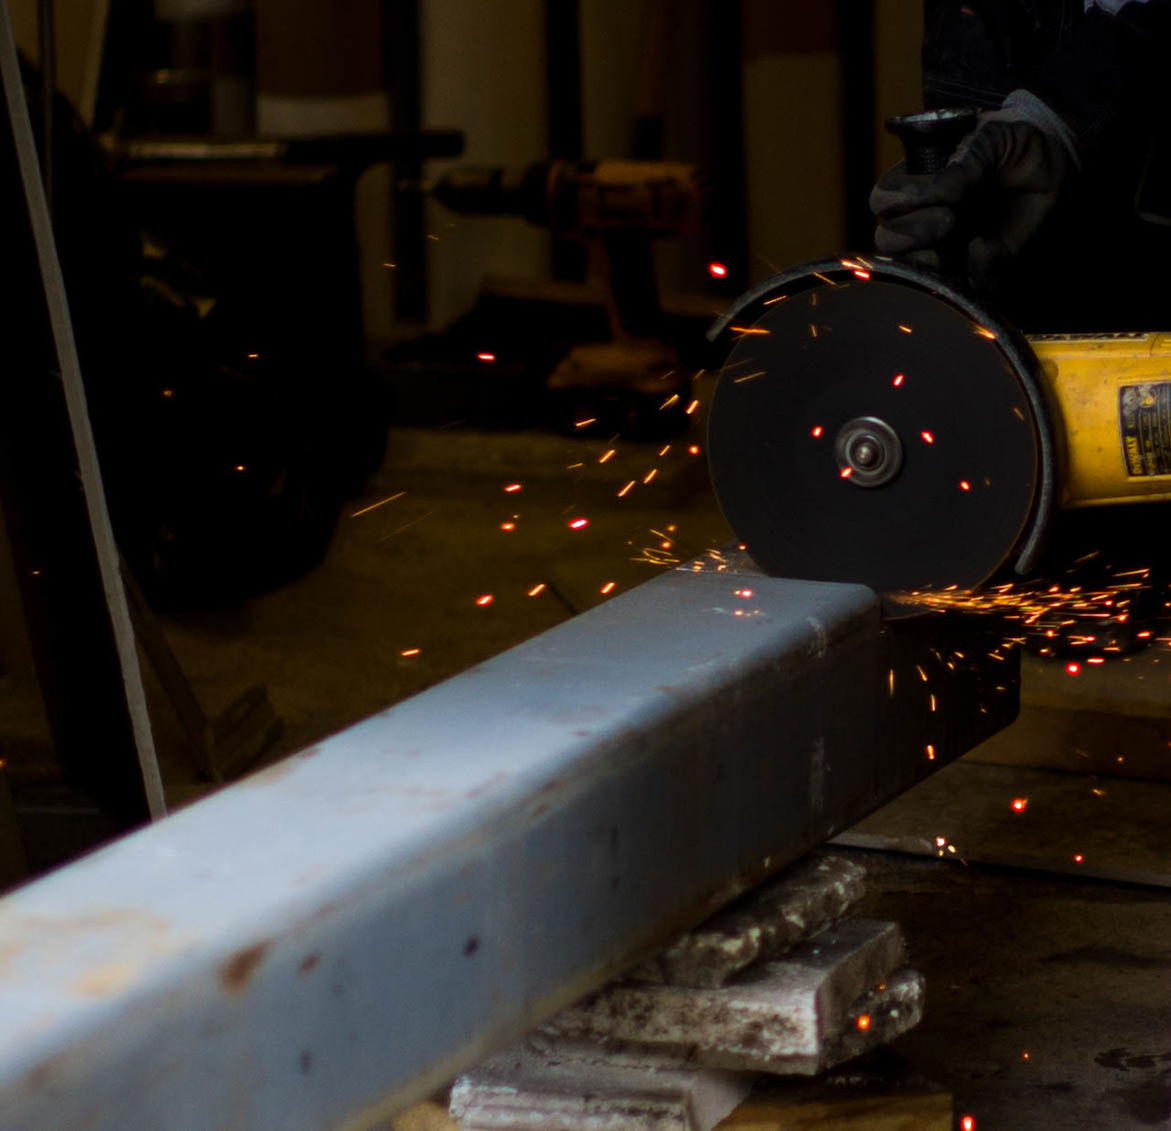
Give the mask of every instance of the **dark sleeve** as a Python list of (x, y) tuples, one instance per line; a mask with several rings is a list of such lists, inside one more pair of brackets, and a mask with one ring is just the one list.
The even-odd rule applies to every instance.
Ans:
[(1171, 0), (1131, 0), (1113, 16), (1094, 6), (1077, 24), (1071, 43), (1045, 63), (1027, 84), (1029, 89), (1055, 110), (1074, 131), (1081, 154), (1090, 157), (1124, 115), (1136, 114), (1144, 118), (1161, 117), (1165, 93), (1159, 93), (1171, 44)]

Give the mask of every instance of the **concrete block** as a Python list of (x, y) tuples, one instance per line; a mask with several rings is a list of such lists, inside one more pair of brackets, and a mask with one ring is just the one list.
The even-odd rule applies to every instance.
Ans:
[(555, 1016), (541, 1031), (550, 1035), (568, 1038), (630, 1042), (678, 1055), (704, 1066), (757, 1071), (817, 1072), (824, 1063), (829, 1047), (851, 1023), (853, 1003), (889, 980), (904, 959), (905, 946), (896, 924), (863, 920), (842, 922), (793, 948), (782, 961), (760, 963), (720, 987), (706, 989), (630, 982), (614, 983)]
[(801, 940), (814, 935), (841, 918), (864, 893), (865, 868), (841, 856), (800, 861), (763, 886), (685, 934), (663, 952), (637, 967), (630, 976), (633, 980), (696, 987), (717, 987), (755, 962), (779, 956)]
[(648, 1053), (611, 1060), (606, 1049), (597, 1045), (560, 1048), (554, 1041), (538, 1047), (526, 1042), (481, 1064), (457, 1080), (451, 1094), (450, 1113), (463, 1131), (708, 1131), (732, 1111), (749, 1093), (754, 1082), (752, 1075), (695, 1067)]

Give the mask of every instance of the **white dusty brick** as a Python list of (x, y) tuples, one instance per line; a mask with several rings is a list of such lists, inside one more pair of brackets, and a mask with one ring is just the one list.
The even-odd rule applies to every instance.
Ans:
[(637, 967), (631, 974), (631, 980), (699, 987), (716, 987), (755, 962), (776, 957), (840, 919), (864, 892), (865, 868), (850, 859), (832, 856), (798, 862), (770, 881), (685, 934), (664, 951)]
[[(903, 961), (906, 947), (896, 924), (862, 920), (842, 922), (793, 948), (781, 961), (759, 963), (720, 987), (707, 989), (628, 982), (614, 983), (555, 1016), (542, 1030), (551, 1036), (631, 1042), (687, 1057), (690, 1062), (712, 1067), (768, 1071), (778, 1063), (821, 1065), (828, 1045), (849, 1026), (852, 1005), (890, 977)], [(799, 1071), (818, 1071), (814, 1066)]]

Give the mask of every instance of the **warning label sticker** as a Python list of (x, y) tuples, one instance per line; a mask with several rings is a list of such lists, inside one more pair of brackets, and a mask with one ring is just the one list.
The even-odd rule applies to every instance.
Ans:
[(1135, 385), (1122, 385), (1119, 390), (1119, 419), (1123, 453), (1128, 475), (1134, 477), (1171, 475), (1171, 381)]

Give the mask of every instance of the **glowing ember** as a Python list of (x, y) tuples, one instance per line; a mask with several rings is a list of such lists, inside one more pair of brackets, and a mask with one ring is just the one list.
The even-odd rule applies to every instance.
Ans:
[(588, 426), (597, 422), (595, 418), (588, 418), (583, 420), (575, 422), (574, 427), (580, 429)]
[(850, 477), (853, 474), (854, 468), (850, 466), (847, 466), (841, 469), (840, 474), (841, 478), (846, 479)]
[(242, 472), (246, 470), (246, 465), (239, 464), (234, 466), (234, 470), (237, 472)]
[(1026, 1061), (1030, 1060), (1030, 1055), (1027, 1050), (1022, 1052), (1022, 1059)]
[(616, 449), (609, 449), (599, 457), (598, 462), (599, 464), (603, 464), (609, 461), (616, 453)]
[(484, 594), (477, 598), (476, 601), (477, 606), (484, 607), (488, 606), (493, 602), (494, 598), (492, 594)]
[(901, 387), (905, 379), (905, 375), (901, 373), (894, 376), (891, 384), (895, 387)]
[(412, 657), (421, 653), (421, 649), (417, 648), (412, 648), (401, 651), (400, 654), (403, 657)]
[(934, 436), (932, 432), (924, 430), (920, 434), (923, 441), (928, 444), (934, 444)]
[(811, 431), (811, 436), (814, 438), (820, 438), (824, 431), (823, 426), (819, 425), (814, 427)]
[(991, 330), (985, 327), (977, 326), (975, 329), (977, 334), (989, 340), (996, 340), (996, 334)]
[(657, 468), (652, 468), (647, 472), (642, 481), (644, 485), (649, 483), (656, 477), (658, 470)]
[(693, 414), (699, 406), (699, 400), (692, 400), (686, 408), (685, 412), (689, 415)]
[(589, 520), (584, 517), (579, 517), (572, 520), (568, 524), (569, 528), (575, 530), (583, 529), (589, 524)]
[(965, 480), (961, 480), (958, 485), (960, 490), (968, 493), (971, 489), (971, 484)]
[(513, 522), (504, 522), (500, 524), (500, 530), (506, 532), (513, 532), (516, 528), (516, 524)]
[(631, 480), (624, 485), (617, 493), (617, 497), (623, 497), (629, 493), (634, 487), (636, 482), (635, 480)]
[(1071, 662), (1066, 665), (1065, 669), (1068, 674), (1075, 677), (1081, 670), (1079, 662)]
[(946, 843), (946, 838), (939, 836), (935, 838), (936, 847), (943, 848)]
[(961, 1131), (975, 1131), (976, 1125), (975, 1118), (970, 1115), (964, 1115), (960, 1121), (960, 1125)]
[(871, 1017), (867, 1014), (860, 1014), (856, 1021), (857, 1028), (861, 1031), (865, 1031), (869, 1029), (871, 1025)]
[(744, 589), (740, 589), (734, 590), (733, 595), (742, 599), (751, 599), (755, 592), (749, 588)]
[(708, 271), (711, 276), (715, 278), (723, 278), (727, 277), (728, 271), (727, 266), (719, 262), (713, 261), (708, 264)]
[(660, 458), (664, 456), (669, 452), (671, 445), (667, 444), (657, 453)]
[(259, 359), (259, 353), (255, 352), (251, 352), (246, 355), (248, 359), (254, 360)]
[(1095, 665), (1105, 664), (1105, 657), (1095, 656), (1093, 657), (1088, 657), (1086, 661), (1088, 664)]
[(936, 756), (935, 747), (931, 744), (927, 744), (925, 749), (926, 751), (926, 756), (928, 760), (935, 760)]
[(174, 397), (174, 389), (168, 388), (164, 388), (161, 392), (162, 397), (166, 399), (170, 399)]
[(913, 330), (909, 325), (903, 324), (898, 324), (898, 329), (902, 332), (906, 334), (912, 334)]
[(482, 362), (489, 363), (496, 361), (496, 354), (489, 352), (481, 352), (476, 354), (476, 358)]
[(1073, 862), (1079, 864), (1083, 863), (1084, 859), (1083, 855), (1079, 853), (1073, 856)]
[(700, 454), (701, 449), (699, 445), (693, 444), (688, 447), (689, 454), (693, 456)]
[(545, 583), (539, 583), (527, 591), (527, 596), (534, 597), (543, 592), (546, 588)]
[(606, 595), (613, 591), (616, 586), (616, 582), (612, 581), (608, 581), (600, 589), (601, 594)]
[(1023, 797), (1017, 797), (1012, 800), (1011, 807), (1015, 812), (1023, 812), (1026, 810), (1028, 803), (1028, 799)]
[(507, 493), (515, 493), (522, 490), (522, 483), (511, 483), (504, 486), (503, 490)]

